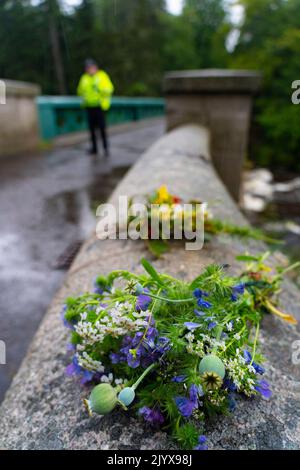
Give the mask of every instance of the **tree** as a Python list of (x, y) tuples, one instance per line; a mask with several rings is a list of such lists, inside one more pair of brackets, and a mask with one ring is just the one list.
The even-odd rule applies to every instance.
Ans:
[(197, 67), (201, 68), (220, 67), (226, 65), (227, 58), (228, 54), (226, 50), (225, 43), (226, 37), (228, 33), (228, 25), (226, 19), (226, 14), (223, 0), (185, 0), (182, 18), (184, 22), (189, 25), (192, 31), (194, 44), (198, 58), (197, 63)]
[(72, 10), (64, 10), (64, 0), (41, 0), (34, 7), (30, 0), (1, 0), (0, 5), (0, 74), (5, 77), (36, 82), (42, 85), (43, 93), (53, 94), (69, 92), (75, 93), (77, 82), (82, 71), (85, 58), (92, 57), (110, 73), (116, 86), (116, 92), (121, 95), (161, 95), (161, 84), (164, 72), (168, 70), (215, 66), (223, 66), (226, 61), (225, 37), (226, 19), (221, 0), (187, 0), (183, 14), (177, 17), (167, 12), (165, 0), (82, 0), (79, 6)]
[(60, 6), (57, 0), (46, 0), (45, 3), (49, 24), (49, 29), (51, 49), (52, 49), (54, 67), (58, 86), (59, 94), (66, 94), (66, 86), (63, 55), (62, 55), (58, 22), (61, 14), (60, 10)]
[(163, 43), (163, 25), (162, 18), (165, 13), (165, 0), (128, 0), (124, 2), (120, 0), (94, 0), (95, 8), (95, 35), (98, 41), (98, 48), (95, 54), (96, 58), (107, 67), (115, 79), (118, 92), (131, 95), (138, 94), (157, 94), (160, 89), (160, 84), (163, 71), (163, 62), (160, 51)]
[(255, 110), (255, 122), (252, 132), (252, 144), (251, 158), (259, 164), (271, 166), (275, 168), (300, 169), (300, 107), (291, 103), (291, 85), (294, 80), (300, 78), (299, 46), (300, 42), (300, 0), (240, 0), (245, 12), (243, 24), (241, 25), (239, 40), (231, 61), (232, 67), (257, 69), (263, 73), (264, 81), (262, 93), (256, 103)]

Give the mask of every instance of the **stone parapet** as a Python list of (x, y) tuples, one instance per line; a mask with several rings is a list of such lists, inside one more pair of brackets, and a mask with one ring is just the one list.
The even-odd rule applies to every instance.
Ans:
[(211, 133), (211, 153), (214, 164), (219, 175), (230, 193), (237, 202), (240, 198), (242, 169), (247, 150), (253, 95), (259, 90), (261, 83), (261, 75), (253, 71), (208, 69), (202, 70), (171, 72), (166, 75), (164, 81), (164, 90), (166, 97), (166, 106), (167, 126), (169, 130), (185, 124), (196, 123), (207, 127)]
[[(55, 298), (39, 329), (24, 361), (12, 384), (0, 409), (0, 448), (11, 449), (171, 449), (175, 446), (165, 433), (151, 430), (132, 414), (117, 410), (105, 417), (89, 418), (82, 404), (82, 398), (88, 394), (64, 374), (64, 370), (68, 362), (66, 351), (68, 332), (62, 325), (60, 313), (65, 297), (87, 291), (92, 287), (95, 276), (118, 268), (140, 271), (139, 259), (149, 256), (142, 241), (120, 240), (99, 241), (93, 235), (84, 245), (72, 266), (61, 289)], [(292, 341), (300, 339), (299, 331), (270, 315), (265, 317), (261, 334), (261, 347), (266, 360), (267, 380), (271, 383), (273, 398), (269, 401), (257, 399), (251, 401), (240, 399), (236, 411), (229, 416), (209, 422), (207, 432), (209, 449), (300, 449), (299, 415), (300, 405), (300, 367), (291, 363)], [(117, 196), (151, 192), (162, 184), (167, 184), (171, 193), (177, 194), (186, 199), (199, 198), (208, 202), (216, 216), (240, 224), (246, 224), (245, 220), (217, 175), (210, 159), (208, 147), (209, 134), (206, 130), (197, 126), (186, 126), (168, 134), (147, 151), (128, 173), (112, 195), (109, 202), (117, 202)], [(191, 279), (200, 273), (204, 266), (213, 262), (231, 264), (230, 272), (234, 273), (241, 268), (234, 258), (246, 250), (256, 253), (266, 249), (262, 243), (251, 240), (246, 242), (223, 235), (215, 238), (199, 251), (185, 251), (183, 242), (173, 243), (170, 251), (162, 258), (154, 262), (156, 268), (184, 279)], [(289, 282), (285, 282), (281, 300), (286, 310), (300, 318), (300, 298), (298, 289)], [(273, 256), (274, 263), (283, 256), (278, 254)]]

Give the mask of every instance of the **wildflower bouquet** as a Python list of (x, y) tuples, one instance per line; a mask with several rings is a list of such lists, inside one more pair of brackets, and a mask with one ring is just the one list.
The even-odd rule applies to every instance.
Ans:
[[(138, 199), (138, 202), (143, 202), (147, 209), (146, 213), (140, 217), (140, 226), (146, 225), (148, 229), (145, 241), (150, 252), (158, 257), (170, 249), (168, 241), (176, 238), (175, 233), (175, 228), (178, 223), (184, 226), (183, 220), (189, 220), (190, 232), (195, 232), (197, 225), (196, 221), (200, 214), (199, 207), (202, 206), (203, 210), (201, 214), (204, 229), (205, 239), (209, 240), (211, 236), (222, 233), (225, 233), (246, 238), (251, 238), (264, 241), (268, 243), (279, 243), (279, 242), (265, 235), (259, 230), (251, 228), (247, 226), (238, 226), (215, 218), (202, 202), (198, 200), (183, 201), (180, 197), (170, 194), (166, 186), (164, 184), (152, 194), (146, 195), (142, 199)], [(129, 208), (133, 207), (136, 201), (134, 197), (130, 199)], [(128, 227), (135, 218), (135, 216), (129, 215), (128, 220)], [(185, 238), (186, 232), (182, 228), (179, 238)], [(164, 220), (169, 222), (168, 231), (164, 230)], [(156, 234), (156, 227), (158, 227), (158, 234)]]
[(247, 397), (262, 396), (270, 399), (271, 393), (269, 384), (262, 377), (265, 372), (258, 346), (260, 324), (264, 313), (273, 313), (292, 323), (297, 322), (293, 317), (280, 311), (275, 305), (275, 299), (284, 271), (273, 273), (264, 263), (265, 257), (242, 256), (240, 260), (248, 262), (246, 268), (237, 278), (225, 274), (228, 266), (210, 265), (194, 281), (187, 283), (165, 274), (159, 274), (147, 260), (141, 260), (147, 274), (137, 275), (127, 271), (113, 271), (106, 277), (100, 276), (96, 279), (94, 292), (68, 299), (64, 311), (64, 323), (71, 331), (71, 342), (74, 353), (72, 363), (67, 369), (68, 375), (76, 375), (82, 383), (96, 384), (85, 404), (90, 414), (95, 413), (105, 415), (117, 407), (134, 411), (150, 425), (167, 431), (186, 449), (206, 449), (204, 431), (206, 418), (215, 415), (227, 414), (234, 409), (237, 394)]

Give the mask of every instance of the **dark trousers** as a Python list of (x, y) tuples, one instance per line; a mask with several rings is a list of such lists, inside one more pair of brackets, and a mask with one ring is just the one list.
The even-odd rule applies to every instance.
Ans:
[(97, 153), (97, 146), (96, 129), (99, 128), (100, 130), (104, 151), (108, 153), (108, 144), (106, 132), (106, 127), (105, 114), (103, 110), (99, 107), (90, 107), (86, 108), (87, 112), (88, 122), (90, 133), (91, 140), (92, 144), (92, 149), (93, 153)]

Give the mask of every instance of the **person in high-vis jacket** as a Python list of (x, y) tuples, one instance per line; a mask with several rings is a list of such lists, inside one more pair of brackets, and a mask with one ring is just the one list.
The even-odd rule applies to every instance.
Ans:
[(100, 129), (105, 156), (109, 156), (109, 152), (108, 141), (106, 131), (106, 127), (105, 112), (109, 110), (111, 103), (111, 97), (114, 91), (114, 87), (107, 73), (99, 69), (97, 63), (91, 59), (85, 61), (85, 73), (81, 76), (76, 93), (83, 98), (83, 105), (86, 109), (91, 139), (91, 147), (89, 151), (90, 154), (97, 154), (98, 150), (96, 134), (96, 128)]

